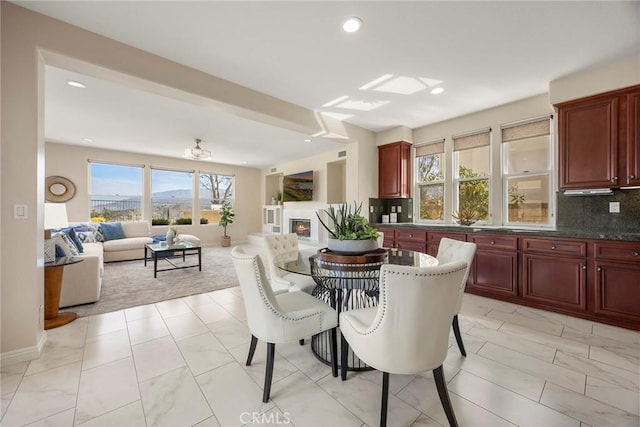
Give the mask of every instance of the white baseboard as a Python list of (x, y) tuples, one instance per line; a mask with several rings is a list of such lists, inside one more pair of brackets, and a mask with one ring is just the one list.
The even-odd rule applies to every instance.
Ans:
[(36, 345), (6, 352), (0, 354), (0, 365), (7, 365), (37, 359), (41, 354), (44, 346), (47, 340), (47, 332), (43, 330), (39, 337), (38, 343)]

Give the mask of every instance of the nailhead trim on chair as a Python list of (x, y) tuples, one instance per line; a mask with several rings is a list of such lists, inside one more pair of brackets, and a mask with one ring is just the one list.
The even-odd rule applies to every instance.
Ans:
[[(456, 270), (451, 270), (441, 273), (424, 273), (418, 274), (406, 272), (400, 272), (391, 270), (386, 272), (388, 274), (381, 277), (379, 289), (380, 292), (379, 297), (379, 301), (383, 304), (378, 306), (382, 308), (382, 313), (377, 323), (367, 331), (359, 335), (368, 335), (376, 331), (381, 324), (386, 314), (387, 308), (387, 300), (386, 296), (387, 292), (386, 279), (387, 275), (411, 276), (424, 277), (428, 277), (446, 275), (466, 269), (466, 265)], [(354, 328), (354, 331), (358, 329)]]
[(251, 258), (254, 270), (258, 279), (259, 287), (259, 291), (262, 298), (271, 311), (277, 316), (281, 318), (289, 321), (298, 322), (302, 320), (315, 317), (319, 317), (319, 328), (321, 328), (323, 323), (323, 313), (315, 313), (311, 314), (298, 318), (294, 318), (282, 315), (279, 311), (275, 309), (269, 301), (264, 292), (264, 288), (261, 279), (260, 271), (257, 260), (257, 256)]

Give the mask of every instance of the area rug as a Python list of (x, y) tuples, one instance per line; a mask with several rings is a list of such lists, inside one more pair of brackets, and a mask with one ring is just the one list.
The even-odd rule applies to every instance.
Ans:
[[(222, 289), (239, 285), (230, 254), (232, 248), (212, 247), (202, 247), (202, 272), (196, 268), (191, 268), (157, 272), (157, 278), (153, 278), (153, 262), (148, 262), (145, 268), (143, 260), (106, 263), (101, 291), (100, 300), (95, 303), (79, 305), (60, 310), (77, 312), (79, 317), (94, 315), (186, 296)], [(197, 264), (197, 255), (186, 256), (186, 265)], [(172, 267), (165, 260), (158, 260), (158, 269)], [(177, 265), (182, 264), (182, 257), (177, 257), (171, 260)]]

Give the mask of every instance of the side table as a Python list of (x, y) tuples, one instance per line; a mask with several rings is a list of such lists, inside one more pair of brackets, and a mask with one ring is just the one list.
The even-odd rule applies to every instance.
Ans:
[(69, 312), (59, 313), (59, 307), (64, 266), (73, 264), (84, 261), (82, 258), (68, 257), (61, 257), (50, 263), (45, 263), (44, 282), (44, 299), (45, 313), (44, 330), (55, 328), (70, 323), (78, 317), (75, 312)]

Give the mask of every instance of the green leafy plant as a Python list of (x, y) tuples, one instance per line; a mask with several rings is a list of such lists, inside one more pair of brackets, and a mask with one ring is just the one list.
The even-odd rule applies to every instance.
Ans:
[(169, 225), (170, 223), (169, 219), (163, 218), (155, 218), (153, 219), (152, 220), (152, 225)]
[(460, 182), (459, 189), (458, 211), (453, 213), (452, 217), (458, 221), (462, 225), (471, 225), (477, 221), (488, 217), (488, 210), (489, 196), (488, 181), (483, 174), (479, 174), (468, 168), (460, 165), (459, 174), (460, 178), (479, 178)]
[(332, 229), (323, 221), (318, 212), (315, 213), (321, 224), (329, 233), (332, 238), (343, 240), (358, 240), (377, 239), (379, 233), (368, 223), (367, 219), (360, 215), (362, 204), (358, 205), (354, 202), (352, 211), (351, 206), (344, 202), (337, 210), (331, 205), (327, 209), (323, 210), (331, 221), (334, 228)]
[(187, 225), (192, 224), (192, 219), (190, 218), (177, 218), (174, 222), (174, 224), (179, 225)]
[(227, 226), (233, 223), (235, 215), (231, 202), (229, 200), (225, 200), (222, 204), (220, 211), (220, 217), (218, 225), (222, 226), (224, 230), (223, 233), (223, 237), (228, 237), (226, 232), (227, 230)]
[(207, 218), (201, 217), (200, 220), (200, 224), (208, 224), (209, 220)]

